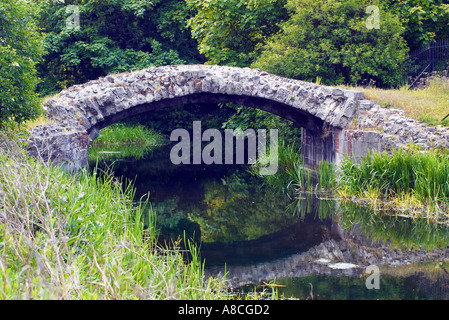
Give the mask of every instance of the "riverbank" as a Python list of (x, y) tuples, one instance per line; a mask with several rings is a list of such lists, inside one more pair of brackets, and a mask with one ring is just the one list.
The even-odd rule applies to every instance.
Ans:
[(345, 87), (343, 88), (364, 92), (366, 98), (382, 106), (403, 110), (406, 116), (422, 122), (429, 126), (449, 126), (449, 117), (443, 120), (449, 113), (449, 80), (447, 73), (440, 75), (434, 75), (422, 78), (416, 89), (408, 89), (408, 86), (404, 86), (397, 89), (383, 89), (372, 87)]
[[(287, 152), (279, 152), (279, 163), (287, 163), (287, 166), (283, 166), (277, 174), (277, 178), (260, 176), (264, 182), (293, 195), (305, 192), (311, 192), (322, 197), (345, 201), (352, 201), (358, 205), (372, 208), (375, 214), (391, 214), (411, 218), (427, 219), (436, 223), (449, 225), (449, 161), (447, 150), (439, 149), (425, 150), (405, 147), (397, 150), (393, 149), (388, 152), (368, 151), (367, 155), (356, 161), (350, 157), (346, 157), (338, 167), (324, 161), (320, 162), (317, 170), (313, 171), (304, 167), (301, 162), (300, 155)], [(256, 175), (257, 170), (251, 170)], [(280, 150), (286, 148), (281, 145)], [(255, 169), (259, 164), (254, 164)]]
[(132, 187), (122, 191), (122, 184), (111, 176), (99, 176), (84, 171), (74, 176), (68, 174), (57, 168), (47, 166), (29, 159), (21, 145), (2, 135), (0, 153), (0, 253), (0, 299), (205, 299), (228, 299), (223, 278), (205, 278), (196, 250), (192, 246), (191, 257), (188, 261), (182, 251), (160, 248), (156, 246), (156, 234), (152, 224), (145, 230), (141, 220), (142, 208), (134, 204)]
[(152, 129), (150, 129), (142, 125), (127, 125), (123, 123), (116, 123), (101, 130), (99, 137), (93, 141), (89, 149), (89, 160), (94, 161), (101, 159), (105, 160), (116, 159), (125, 159), (130, 158), (139, 159), (145, 156), (150, 151), (164, 144), (166, 139), (163, 134)]

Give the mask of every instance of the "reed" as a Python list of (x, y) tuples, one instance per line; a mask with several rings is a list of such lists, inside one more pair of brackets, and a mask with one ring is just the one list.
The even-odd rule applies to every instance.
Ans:
[(260, 168), (267, 160), (262, 158), (257, 160), (255, 164), (250, 167), (250, 172), (254, 175), (259, 176), (263, 179), (263, 183), (270, 186), (277, 192), (282, 192), (286, 193), (289, 191), (289, 187), (291, 179), (289, 171), (294, 170), (296, 163), (300, 157), (300, 148), (294, 144), (286, 144), (283, 140), (278, 146), (278, 169), (276, 173), (272, 175), (268, 175), (260, 176)]
[(336, 181), (334, 165), (331, 163), (324, 160), (321, 160), (319, 164), (318, 171), (319, 187), (326, 190), (331, 191), (336, 185)]
[(145, 145), (158, 146), (163, 143), (163, 135), (157, 132), (142, 125), (137, 125), (131, 126), (126, 124), (120, 123), (115, 123), (101, 130), (100, 136), (93, 141), (93, 146), (116, 145)]
[(357, 165), (349, 158), (344, 160), (340, 168), (341, 173), (338, 187), (348, 193), (358, 197), (363, 197), (368, 193), (376, 192), (381, 199), (387, 199), (400, 198), (407, 194), (414, 199), (433, 208), (437, 205), (447, 205), (449, 197), (449, 159), (447, 156), (434, 151), (422, 152), (415, 150), (407, 150), (402, 149), (391, 151), (391, 156), (385, 153), (369, 152)]
[(144, 230), (142, 218), (142, 207), (133, 201), (134, 190), (131, 186), (123, 190), (121, 182), (108, 175), (90, 174), (86, 171), (71, 175), (56, 167), (47, 166), (27, 158), (26, 152), (3, 136), (0, 155), (0, 299), (227, 299), (223, 278), (205, 278), (198, 254), (191, 245), (191, 257), (187, 262), (182, 251), (157, 248), (154, 219), (149, 219), (149, 227)]

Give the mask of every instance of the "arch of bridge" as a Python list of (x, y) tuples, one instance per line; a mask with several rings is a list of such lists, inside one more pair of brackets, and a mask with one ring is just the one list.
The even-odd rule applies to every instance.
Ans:
[(356, 116), (359, 102), (363, 97), (363, 93), (357, 91), (345, 90), (277, 76), (255, 69), (224, 66), (198, 65), (176, 65), (150, 68), (133, 72), (114, 74), (65, 89), (55, 96), (48, 99), (43, 103), (51, 123), (33, 128), (31, 132), (28, 150), (34, 156), (57, 163), (63, 163), (66, 168), (73, 169), (87, 165), (87, 149), (91, 141), (99, 135), (99, 130), (111, 124), (135, 115), (168, 106), (207, 102), (233, 102), (238, 104), (262, 109), (292, 121), (311, 132), (321, 132), (323, 127), (340, 129), (348, 126)]

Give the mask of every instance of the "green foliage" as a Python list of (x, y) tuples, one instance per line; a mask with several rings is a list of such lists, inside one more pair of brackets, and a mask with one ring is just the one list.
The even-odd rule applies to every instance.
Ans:
[(265, 41), (270, 36), (276, 33), (279, 29), (279, 24), (287, 18), (287, 12), (284, 7), (285, 0), (230, 0), (226, 1), (218, 0), (186, 0), (187, 4), (196, 10), (196, 14), (189, 19), (189, 26), (192, 30), (192, 36), (198, 40), (199, 46), (199, 51), (207, 57), (209, 63), (213, 64), (242, 66), (248, 66), (258, 54), (257, 50)]
[(0, 299), (146, 299), (217, 299), (226, 298), (223, 279), (205, 278), (197, 250), (190, 245), (191, 259), (186, 263), (184, 253), (178, 250), (156, 249), (156, 236), (152, 217), (147, 229), (143, 229), (142, 206), (133, 202), (134, 188), (122, 189), (122, 183), (107, 175), (89, 174), (85, 171), (76, 176), (68, 174), (59, 168), (47, 166), (29, 159), (11, 142), (8, 148), (0, 149), (0, 193), (2, 208), (0, 215), (0, 250), (2, 257), (0, 264)]
[[(296, 165), (300, 160), (300, 146), (293, 143), (289, 143), (282, 139), (278, 144), (278, 170), (275, 174), (271, 175), (260, 175), (260, 167), (264, 160), (259, 158), (250, 168), (250, 171), (253, 175), (261, 177), (263, 179), (263, 183), (271, 187), (274, 191), (284, 193), (288, 195), (291, 191), (289, 187), (290, 187), (292, 179), (291, 172), (295, 170)], [(269, 157), (273, 156), (270, 153)]]
[(253, 108), (244, 106), (237, 106), (230, 103), (226, 105), (236, 111), (223, 123), (223, 127), (229, 129), (235, 129), (239, 128), (244, 131), (249, 128), (256, 130), (260, 129), (264, 129), (268, 130), (277, 128), (279, 140), (289, 144), (300, 144), (301, 128), (290, 121), (263, 110)]
[(401, 36), (403, 29), (398, 18), (380, 7), (380, 29), (368, 29), (366, 23), (368, 16), (365, 11), (367, 6), (373, 4), (365, 0), (289, 0), (287, 6), (293, 13), (288, 21), (282, 25), (282, 30), (269, 40), (261, 56), (252, 66), (283, 76), (313, 82), (319, 76), (324, 84), (331, 85), (346, 83), (350, 84), (367, 83), (373, 80), (379, 86), (388, 86), (400, 84), (401, 76), (400, 67), (407, 51), (405, 43)]
[(105, 128), (101, 130), (99, 137), (93, 141), (93, 146), (104, 145), (124, 145), (124, 144), (160, 146), (163, 141), (162, 135), (158, 133), (151, 129), (149, 129), (142, 125), (137, 125), (133, 126), (127, 125), (123, 123), (116, 123)]
[(449, 197), (449, 161), (447, 157), (436, 152), (424, 152), (400, 149), (402, 150), (392, 150), (392, 155), (380, 154), (376, 152), (368, 153), (358, 165), (354, 163), (348, 158), (344, 160), (341, 166), (341, 176), (339, 184), (342, 188), (347, 188), (351, 193), (359, 195), (366, 191), (375, 190), (382, 196), (386, 198), (406, 193), (412, 194), (423, 203), (435, 203), (439, 201), (446, 201)]
[(232, 109), (224, 105), (210, 104), (188, 104), (190, 105), (168, 107), (162, 108), (154, 111), (129, 118), (124, 121), (127, 125), (143, 125), (163, 134), (169, 136), (174, 129), (183, 128), (187, 130), (191, 130), (193, 126), (193, 121), (201, 121), (203, 131), (207, 128), (221, 128), (223, 123), (227, 121), (235, 111)]
[(339, 226), (343, 229), (349, 229), (356, 225), (361, 229), (366, 236), (374, 240), (390, 245), (390, 247), (398, 247), (410, 249), (423, 249), (431, 251), (437, 248), (446, 248), (449, 240), (449, 235), (447, 223), (433, 223), (424, 218), (411, 219), (406, 217), (398, 217), (397, 213), (393, 212), (390, 214), (378, 215), (374, 209), (368, 206), (362, 206), (351, 201), (339, 201)]
[(21, 1), (11, 0), (0, 0), (0, 125), (6, 121), (12, 120), (19, 123), (35, 118), (40, 114), (41, 110), (39, 105), (40, 101), (34, 90), (38, 82), (36, 75), (36, 64), (39, 60), (43, 52), (42, 47), (42, 36), (36, 26), (36, 15), (37, 9), (35, 5)]
[(141, 159), (153, 149), (164, 144), (164, 136), (157, 132), (142, 125), (128, 125), (124, 123), (116, 123), (101, 130), (100, 135), (97, 139), (95, 139), (89, 149), (89, 162), (94, 163), (100, 159), (104, 161), (106, 160), (110, 161), (116, 159), (125, 159), (130, 158), (137, 159)]
[(263, 186), (256, 184), (257, 178), (250, 183), (245, 175), (233, 174), (222, 179), (222, 183), (212, 181), (205, 186), (205, 198), (204, 200), (205, 210), (201, 210), (193, 207), (188, 216), (189, 219), (199, 224), (201, 228), (201, 237), (203, 242), (210, 242), (253, 240), (265, 235), (273, 233), (292, 224), (297, 218), (285, 209), (291, 201), (287, 196), (274, 192), (274, 190), (268, 186)]
[[(45, 80), (40, 88), (41, 94), (49, 94), (71, 85), (88, 81), (110, 73), (115, 73), (146, 68), (152, 66), (172, 64), (183, 64), (187, 62), (197, 61), (199, 56), (193, 42), (185, 39), (190, 39), (190, 35), (185, 26), (188, 12), (182, 1), (178, 0), (167, 1), (127, 0), (117, 0), (111, 1), (103, 0), (71, 1), (71, 5), (76, 5), (80, 13), (80, 23), (79, 28), (71, 28), (66, 25), (66, 20), (70, 18), (71, 12), (67, 12), (67, 6), (56, 1), (42, 0), (40, 4), (42, 11), (40, 18), (40, 24), (47, 34), (45, 40), (45, 48), (47, 52), (44, 63), (40, 64), (39, 73)], [(184, 57), (180, 56), (179, 50)]]
[(400, 18), (402, 23), (405, 27), (404, 36), (411, 51), (417, 49), (435, 39), (447, 39), (449, 36), (449, 4), (443, 0), (383, 0), (386, 4), (386, 8)]

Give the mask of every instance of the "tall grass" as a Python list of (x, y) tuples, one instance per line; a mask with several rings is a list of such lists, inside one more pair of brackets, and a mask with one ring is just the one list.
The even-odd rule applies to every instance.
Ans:
[(112, 145), (146, 145), (157, 146), (163, 144), (163, 135), (157, 132), (142, 125), (131, 126), (121, 123), (115, 123), (101, 130), (99, 137), (93, 141), (93, 146)]
[(298, 160), (294, 165), (293, 169), (288, 169), (287, 172), (290, 176), (291, 182), (300, 191), (330, 192), (331, 192), (336, 185), (335, 169), (333, 164), (324, 160), (320, 160), (317, 170), (312, 170), (305, 167), (303, 163)]
[[(300, 147), (293, 144), (286, 144), (283, 140), (278, 145), (278, 155), (273, 155), (270, 153), (268, 157), (277, 157), (278, 169), (276, 173), (272, 175), (267, 175), (261, 176), (265, 184), (271, 186), (275, 191), (284, 193), (288, 192), (288, 185), (291, 180), (290, 176), (288, 172), (294, 168), (295, 164), (300, 158)], [(266, 165), (266, 163), (270, 163), (270, 159), (259, 158), (256, 163), (251, 166), (250, 171), (253, 175), (259, 176), (260, 167)]]
[(141, 125), (130, 126), (122, 123), (116, 123), (101, 130), (100, 136), (94, 140), (89, 150), (89, 160), (94, 162), (100, 159), (112, 161), (110, 160), (129, 158), (140, 159), (147, 155), (153, 148), (158, 147), (164, 144), (164, 136), (160, 133)]
[(122, 190), (122, 184), (111, 177), (83, 172), (75, 176), (69, 175), (60, 169), (29, 160), (21, 148), (4, 137), (0, 151), (0, 299), (213, 299), (227, 298), (224, 289), (224, 278), (206, 279), (197, 252), (192, 248), (192, 258), (188, 262), (180, 251), (160, 249), (156, 246), (154, 225), (150, 224), (149, 229), (143, 229), (142, 208), (133, 203), (133, 188)]
[(319, 187), (326, 190), (331, 191), (335, 186), (336, 188), (336, 182), (335, 169), (333, 163), (325, 161), (326, 160), (321, 160), (319, 164), (318, 171)]
[[(320, 161), (319, 165), (317, 170), (312, 170), (305, 167), (301, 160), (301, 154), (300, 147), (290, 144), (286, 144), (283, 140), (278, 146), (278, 169), (277, 174), (262, 176), (265, 184), (269, 185), (279, 192), (288, 193), (291, 186), (295, 187), (297, 190), (306, 191), (304, 190), (315, 191), (330, 191), (336, 184), (333, 164), (326, 161)], [(264, 163), (264, 158), (251, 167), (251, 172), (256, 175), (258, 174), (259, 166)]]
[(391, 156), (385, 153), (369, 152), (357, 165), (349, 158), (344, 160), (340, 168), (341, 174), (338, 187), (352, 194), (363, 197), (367, 193), (375, 191), (381, 198), (385, 199), (392, 198), (409, 194), (424, 204), (433, 206), (448, 203), (449, 197), (449, 157), (436, 152), (424, 152), (399, 149), (401, 150), (392, 150)]

